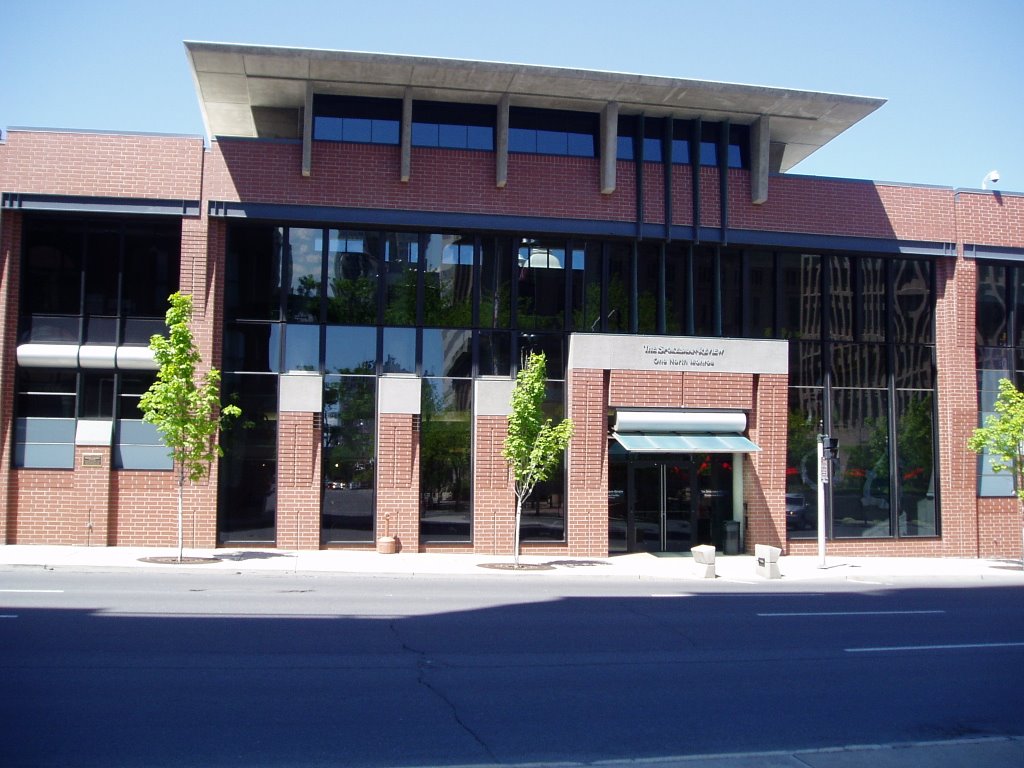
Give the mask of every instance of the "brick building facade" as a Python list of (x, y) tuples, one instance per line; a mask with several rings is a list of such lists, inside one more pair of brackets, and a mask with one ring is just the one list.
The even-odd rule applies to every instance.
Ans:
[(1024, 195), (788, 175), (801, 158), (881, 105), (877, 100), (666, 79), (433, 59), (189, 43), (188, 51), (211, 139), (10, 128), (0, 146), (0, 507), (0, 541), (162, 547), (176, 540), (175, 479), (158, 439), (134, 407), (154, 372), (144, 344), (160, 324), (159, 301), (176, 289), (194, 296), (196, 338), (205, 362), (224, 373), (224, 394), (242, 405), (245, 421), (222, 435), (226, 455), (207, 480), (186, 489), (186, 546), (373, 547), (377, 536), (393, 535), (405, 551), (511, 552), (515, 499), (502, 451), (511, 383), (526, 351), (547, 353), (550, 415), (572, 417), (576, 430), (563, 466), (527, 503), (522, 531), (525, 553), (584, 556), (768, 543), (798, 555), (815, 552), (817, 524), (815, 438), (821, 430), (840, 439), (824, 517), (831, 552), (862, 555), (1019, 557), (1021, 514), (1006, 482), (965, 448), (999, 376), (1019, 377), (1024, 292)]

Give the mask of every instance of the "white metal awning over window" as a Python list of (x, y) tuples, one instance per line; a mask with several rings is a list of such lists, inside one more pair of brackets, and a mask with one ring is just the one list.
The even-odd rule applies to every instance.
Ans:
[(641, 453), (753, 453), (762, 449), (740, 433), (746, 429), (746, 415), (741, 412), (729, 412), (619, 409), (617, 413), (611, 436), (627, 451)]

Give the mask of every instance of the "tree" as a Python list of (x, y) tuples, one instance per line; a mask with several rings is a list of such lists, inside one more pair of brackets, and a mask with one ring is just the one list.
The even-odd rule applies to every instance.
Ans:
[(547, 479), (565, 450), (573, 433), (573, 422), (565, 418), (557, 425), (553, 425), (551, 418), (546, 418), (542, 408), (545, 398), (546, 376), (546, 359), (544, 353), (531, 353), (518, 373), (511, 399), (511, 412), (508, 418), (508, 432), (503, 449), (503, 455), (512, 469), (516, 502), (514, 537), (514, 566), (519, 568), (520, 532), (523, 503), (538, 483)]
[[(977, 453), (986, 452), (994, 472), (1010, 471), (1012, 475), (1019, 503), (1018, 508), (1024, 516), (1024, 393), (1018, 390), (1009, 379), (1004, 378), (999, 381), (997, 398), (994, 405), (994, 413), (987, 418), (984, 426), (975, 429), (968, 443), (968, 447)], [(1024, 567), (1024, 517), (1022, 518), (1022, 567)]]
[(145, 421), (156, 426), (169, 449), (178, 473), (177, 512), (178, 536), (178, 562), (182, 561), (183, 541), (183, 491), (186, 478), (194, 483), (206, 476), (213, 460), (223, 454), (216, 438), (222, 421), (242, 415), (239, 407), (232, 404), (221, 407), (219, 394), (220, 372), (212, 368), (200, 378), (197, 373), (201, 358), (189, 326), (192, 316), (192, 300), (190, 295), (176, 292), (170, 296), (165, 320), (169, 336), (155, 335), (151, 337), (149, 346), (159, 367), (156, 381), (141, 397), (139, 406)]

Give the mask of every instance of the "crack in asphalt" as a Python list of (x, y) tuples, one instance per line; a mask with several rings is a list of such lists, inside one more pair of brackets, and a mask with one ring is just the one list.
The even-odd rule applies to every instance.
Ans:
[(417, 657), (417, 684), (424, 688), (445, 704), (454, 721), (484, 752), (493, 763), (497, 764), (501, 762), (481, 736), (463, 720), (455, 703), (438, 687), (426, 678), (426, 673), (433, 669), (439, 669), (448, 666), (428, 657), (425, 651), (411, 646), (400, 634), (394, 621), (388, 623), (389, 629), (397, 640), (402, 650)]

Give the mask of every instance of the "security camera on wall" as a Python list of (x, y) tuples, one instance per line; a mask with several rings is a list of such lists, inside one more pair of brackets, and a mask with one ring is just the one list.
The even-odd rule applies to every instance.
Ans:
[(984, 178), (982, 184), (982, 189), (988, 189), (988, 184), (992, 183), (996, 183), (1000, 181), (1000, 175), (998, 170), (991, 170)]

